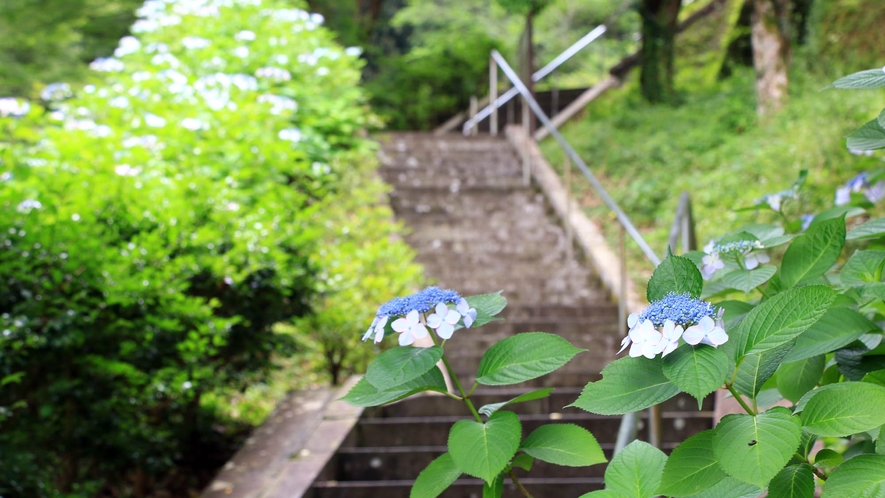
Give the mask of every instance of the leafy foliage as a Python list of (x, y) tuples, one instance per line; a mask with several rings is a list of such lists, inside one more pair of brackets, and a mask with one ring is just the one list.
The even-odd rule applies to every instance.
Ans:
[[(137, 468), (148, 491), (163, 481), (183, 494), (211, 477), (208, 470), (185, 470), (177, 480), (164, 478), (174, 465), (186, 469), (201, 457), (226, 459), (246, 426), (221, 418), (220, 398), (266, 379), (277, 358), (294, 352), (300, 339), (279, 324), (309, 314), (313, 305), (327, 313), (314, 322), (329, 325), (331, 314), (350, 325), (363, 304), (384, 295), (343, 297), (335, 292), (370, 272), (395, 264), (406, 271), (375, 282), (390, 293), (412, 284), (417, 273), (402, 242), (392, 242), (388, 208), (378, 208), (384, 189), (374, 177), (373, 145), (358, 134), (370, 121), (359, 87), (360, 61), (335, 43), (316, 17), (280, 1), (208, 3), (201, 6), (148, 1), (133, 29), (137, 37), (122, 39), (115, 58), (98, 62), (90, 84), (69, 100), (51, 102), (48, 113), (35, 104), (25, 117), (0, 115), (0, 212), (0, 271), (4, 284), (0, 310), (0, 379), (13, 379), (0, 390), (3, 424), (0, 446), (15, 457), (0, 467), (0, 495), (37, 496), (80, 490), (87, 495), (104, 486), (128, 486)], [(225, 424), (226, 436), (212, 428)], [(374, 236), (383, 242), (363, 244)]]

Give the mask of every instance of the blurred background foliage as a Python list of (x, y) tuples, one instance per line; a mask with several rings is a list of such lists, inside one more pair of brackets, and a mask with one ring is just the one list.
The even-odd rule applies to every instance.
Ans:
[(131, 31), (107, 57), (69, 74), (80, 85), (33, 83), (41, 98), (14, 110), (0, 109), (0, 273), (3, 287), (0, 296), (0, 496), (148, 496), (159, 490), (182, 497), (200, 488), (287, 390), (332, 380), (361, 367), (366, 353), (350, 354), (378, 304), (415, 288), (423, 280), (385, 202), (386, 189), (375, 173), (375, 144), (364, 137), (374, 120), (359, 85), (361, 61), (336, 43), (319, 16), (304, 11), (296, 1), (145, 2)]

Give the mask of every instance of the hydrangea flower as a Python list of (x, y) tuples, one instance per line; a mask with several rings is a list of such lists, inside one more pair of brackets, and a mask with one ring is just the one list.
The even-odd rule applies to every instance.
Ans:
[(439, 303), (435, 308), (435, 312), (427, 317), (427, 325), (436, 330), (437, 335), (443, 339), (450, 339), (454, 331), (454, 327), (461, 318), (461, 314), (457, 311), (449, 308), (443, 303)]
[(683, 334), (682, 337), (685, 342), (692, 345), (705, 344), (716, 347), (727, 342), (728, 337), (721, 323), (721, 317), (717, 317), (718, 324), (710, 316), (702, 318), (696, 325), (688, 327)]
[(728, 341), (721, 318), (722, 310), (717, 311), (716, 307), (708, 302), (693, 298), (685, 294), (669, 294), (662, 299), (652, 303), (641, 313), (629, 315), (628, 320), (629, 333), (621, 343), (619, 353), (630, 345), (629, 355), (633, 357), (644, 356), (650, 359), (659, 354), (665, 356), (677, 348), (680, 337), (692, 346), (701, 343), (711, 345), (715, 347)]
[(851, 203), (851, 193), (862, 193), (871, 203), (875, 203), (885, 198), (885, 182), (879, 181), (873, 185), (869, 183), (867, 172), (862, 172), (851, 179), (843, 186), (836, 190), (834, 203), (838, 206), (846, 205)]
[(704, 248), (704, 252), (707, 253), (702, 259), (703, 265), (701, 269), (702, 276), (704, 280), (708, 279), (718, 270), (724, 268), (724, 263), (721, 258), (720, 254), (732, 254), (743, 258), (744, 268), (751, 270), (756, 268), (761, 264), (768, 263), (770, 259), (767, 253), (758, 250), (765, 248), (759, 240), (740, 240), (721, 244), (716, 244), (711, 240)]
[(704, 280), (708, 279), (718, 270), (724, 268), (724, 262), (720, 258), (718, 252), (710, 252), (702, 258), (703, 266), (701, 270), (702, 276)]
[(416, 339), (424, 338), (428, 336), (428, 332), (424, 324), (420, 320), (419, 313), (415, 310), (411, 310), (405, 317), (395, 320), (392, 324), (392, 329), (400, 334), (399, 343), (402, 346), (412, 345)]
[[(390, 319), (399, 318), (390, 325), (394, 331), (400, 333), (400, 345), (411, 345), (416, 338), (426, 337), (427, 333), (425, 323), (436, 331), (437, 335), (443, 339), (449, 339), (459, 321), (466, 327), (470, 327), (476, 319), (476, 310), (469, 307), (467, 301), (454, 291), (441, 289), (432, 286), (409, 296), (395, 298), (382, 305), (378, 310), (372, 323), (363, 336), (363, 342), (373, 337), (376, 344), (383, 339), (386, 326)], [(455, 304), (457, 309), (448, 309), (448, 304)], [(426, 322), (422, 320), (422, 315), (426, 315)], [(427, 315), (431, 310), (435, 313)]]

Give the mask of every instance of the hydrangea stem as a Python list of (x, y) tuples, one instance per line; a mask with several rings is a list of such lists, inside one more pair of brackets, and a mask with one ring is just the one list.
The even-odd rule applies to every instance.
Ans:
[[(483, 423), (483, 421), (472, 402), (469, 398), (469, 394), (465, 393), (460, 381), (451, 366), (445, 354), (443, 354), (441, 359), (448, 373), (450, 378), (460, 394), (462, 400), (474, 416), (477, 422)], [(438, 345), (436, 338), (434, 336), (433, 332), (429, 332), (434, 345)], [(422, 315), (422, 322), (424, 318)]]
[(794, 457), (807, 464), (811, 467), (814, 474), (823, 481), (827, 481), (827, 475), (823, 473), (820, 469), (811, 464), (807, 458), (797, 452), (794, 453)]
[(515, 484), (521, 493), (527, 498), (534, 498), (531, 494), (519, 481), (514, 470), (511, 468), (509, 475), (514, 484)]
[(743, 399), (740, 395), (734, 388), (732, 384), (727, 384), (726, 386), (729, 391), (732, 395), (739, 403), (747, 413), (754, 416), (757, 415), (757, 412), (750, 408)]

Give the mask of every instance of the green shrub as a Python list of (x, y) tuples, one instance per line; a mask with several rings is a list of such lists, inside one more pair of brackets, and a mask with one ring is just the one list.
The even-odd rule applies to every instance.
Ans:
[[(320, 26), (322, 19), (274, 0), (175, 2), (152, 0), (142, 7), (131, 38), (123, 38), (114, 59), (97, 60), (92, 67), (105, 73), (71, 100), (49, 103), (49, 113), (36, 106), (23, 118), (0, 110), (0, 205), (0, 282), (0, 406), (2, 410), (0, 496), (56, 496), (58, 492), (143, 494), (154, 486), (193, 488), (230, 454), (231, 436), (243, 427), (227, 426), (227, 436), (212, 428), (219, 416), (201, 400), (232, 389), (243, 389), (266, 376), (275, 356), (293, 351), (293, 335), (275, 332), (274, 325), (307, 314), (318, 290), (334, 296), (336, 270), (323, 255), (330, 236), (347, 223), (358, 227), (366, 214), (379, 237), (396, 231), (382, 207), (344, 213), (337, 209), (355, 200), (377, 205), (380, 181), (372, 177), (373, 146), (358, 133), (368, 124), (355, 54), (344, 52)], [(410, 260), (401, 243), (390, 241), (369, 257)], [(414, 273), (389, 279), (393, 293)], [(360, 263), (364, 256), (354, 249), (338, 257)]]

